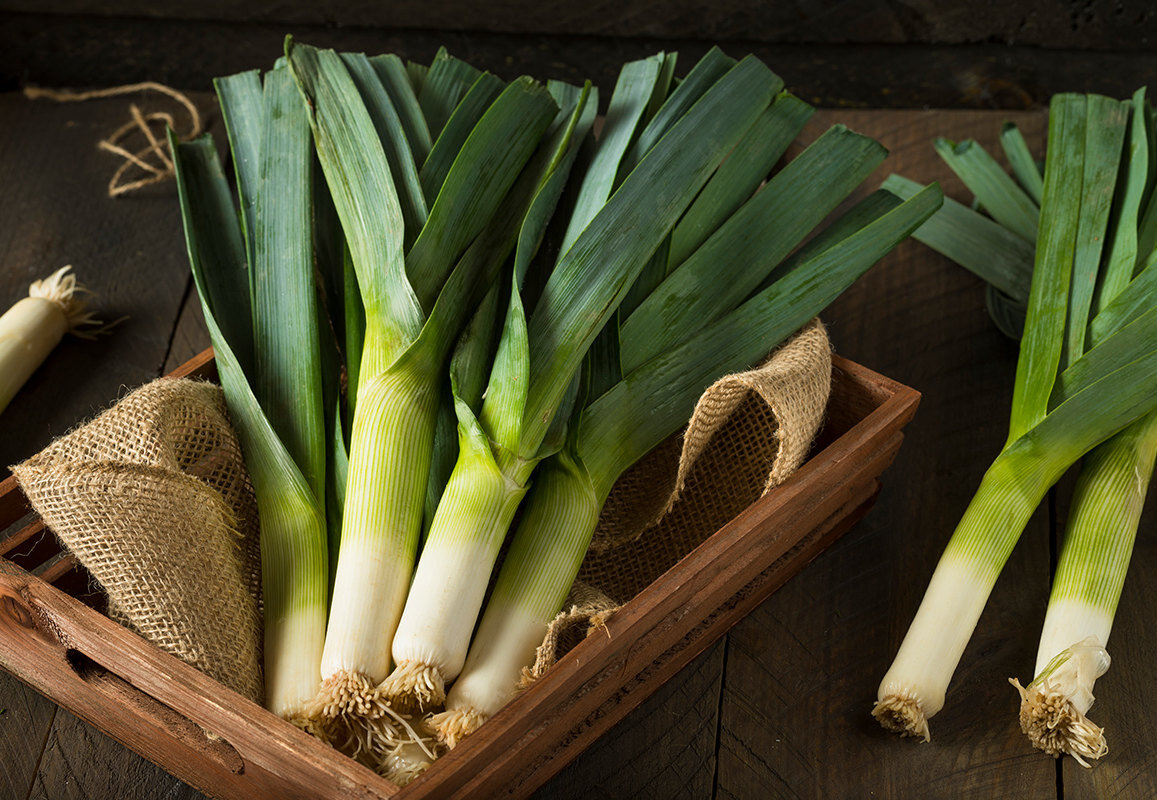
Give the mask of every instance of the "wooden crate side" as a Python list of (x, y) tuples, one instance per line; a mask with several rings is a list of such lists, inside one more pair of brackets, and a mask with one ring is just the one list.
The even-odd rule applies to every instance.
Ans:
[[(381, 800), (395, 796), (398, 788), (334, 750), (35, 577), (0, 559), (0, 665), (46, 696), (199, 789), (218, 797), (354, 798)], [(206, 730), (221, 741), (204, 736)]]
[(0, 483), (0, 530), (9, 527), (31, 512), (27, 499), (21, 491), (14, 477), (10, 475)]
[(217, 380), (217, 373), (213, 350), (210, 346), (201, 352), (164, 376), (168, 378), (191, 378), (205, 380)]
[[(11, 554), (45, 533), (46, 528), (42, 520), (38, 516), (26, 525), (16, 530), (0, 540), (0, 557), (8, 557), (11, 561)], [(19, 489), (14, 490), (19, 494)]]

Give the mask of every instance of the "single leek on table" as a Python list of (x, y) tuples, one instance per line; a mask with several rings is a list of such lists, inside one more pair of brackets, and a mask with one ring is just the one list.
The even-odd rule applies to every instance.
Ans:
[[(1093, 682), (1109, 667), (1106, 646), (1157, 448), (1157, 297), (1153, 253), (1139, 245), (1143, 195), (1153, 134), (1143, 90), (1124, 103), (1097, 96), (1062, 95), (1053, 99), (1037, 235), (1015, 211), (1036, 200), (1033, 160), (1024, 156), (1023, 139), (1006, 126), (1002, 139), (1024, 190), (1004, 182), (958, 170), (968, 187), (990, 192), (982, 204), (997, 222), (957, 204), (934, 217), (915, 236), (1002, 289), (1013, 302), (1028, 300), (1008, 441), (986, 475), (947, 548), (893, 666), (883, 680), (874, 713), (885, 727), (928, 738), (927, 719), (942, 707), (947, 685), (999, 572), (1028, 519), (1046, 490), (1087, 451), (1074, 495), (1037, 657), (1035, 680), (1022, 688), (1021, 727), (1035, 745), (1055, 756), (1067, 751), (1083, 763), (1106, 752), (1101, 730), (1083, 716), (1091, 704)], [(915, 185), (893, 176), (885, 183), (903, 195)], [(1032, 268), (1031, 294), (1018, 294), (1026, 268)], [(1035, 265), (1024, 256), (1024, 246), (1035, 247)], [(984, 251), (1004, 253), (990, 260), (976, 257)], [(991, 159), (974, 159), (991, 172)]]

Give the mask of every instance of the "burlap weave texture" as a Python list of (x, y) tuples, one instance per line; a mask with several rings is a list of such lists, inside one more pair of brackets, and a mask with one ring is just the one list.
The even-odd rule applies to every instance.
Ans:
[(524, 682), (537, 678), (584, 635), (595, 632), (606, 617), (769, 490), (782, 483), (803, 463), (823, 420), (831, 385), (831, 348), (824, 325), (816, 318), (754, 369), (719, 379), (702, 394), (685, 433), (671, 437), (632, 467), (617, 482), (603, 510), (588, 553), (564, 609), (550, 626), (534, 665), (524, 673)]
[(26, 495), (43, 520), (108, 593), (110, 617), (140, 633), (143, 637), (258, 703), (264, 695), (260, 664), (259, 563), (256, 505), (238, 444), (227, 418), (223, 394), (216, 385), (188, 380), (161, 379), (139, 388), (91, 422), (67, 434), (12, 470)]

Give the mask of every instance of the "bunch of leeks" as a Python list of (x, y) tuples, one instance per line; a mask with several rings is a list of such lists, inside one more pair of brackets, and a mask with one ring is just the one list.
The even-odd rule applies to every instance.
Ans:
[[(855, 279), (919, 225), (940, 205), (940, 193), (934, 186), (906, 203), (884, 191), (871, 195), (797, 251), (802, 240), (883, 161), (885, 151), (875, 142), (836, 125), (760, 187), (761, 178), (776, 162), (810, 116), (811, 109), (789, 94), (779, 93), (754, 119), (734, 148), (643, 269), (586, 359), (582, 390), (571, 411), (564, 441), (536, 469), (519, 523), (459, 677), (448, 692), (445, 711), (432, 718), (441, 739), (452, 747), (514, 696), (521, 668), (530, 663), (547, 624), (557, 613), (573, 581), (610, 488), (622, 472), (685, 422), (703, 389), (722, 374), (752, 365), (816, 314)], [(650, 123), (640, 114), (611, 116), (581, 186), (564, 243), (581, 243), (584, 226), (595, 225), (581, 215), (613, 190), (616, 177), (632, 156), (626, 140), (646, 141)], [(625, 68), (610, 108), (644, 108), (649, 88)]]
[[(655, 112), (654, 125), (663, 126), (612, 195), (582, 199), (576, 213), (589, 216), (552, 263), (540, 264), (538, 275), (527, 276), (532, 253), (519, 248), (503, 327), (480, 408), (458, 401), (459, 456), (438, 503), (393, 646), (397, 668), (382, 688), (392, 706), (414, 712), (443, 703), (445, 682), (456, 677), (464, 662), (471, 634), (500, 547), (537, 464), (560, 448), (577, 391), (576, 375), (589, 346), (682, 215), (740, 139), (775, 100), (783, 82), (754, 57), (736, 63), (715, 49), (704, 57)], [(626, 79), (644, 102), (655, 96), (669, 58), (661, 56), (628, 66)], [(585, 130), (593, 123), (593, 105), (581, 121)], [(542, 234), (532, 230), (523, 238), (533, 244)], [(648, 69), (649, 81), (638, 75)]]
[[(1070, 753), (1083, 764), (1107, 751), (1101, 730), (1084, 717), (1091, 704), (1093, 683), (1108, 667), (1107, 642), (1157, 451), (1157, 317), (1157, 255), (1153, 248), (1157, 210), (1149, 161), (1155, 139), (1150, 108), (1141, 89), (1127, 102), (1095, 96), (1060, 95), (1052, 102), (1046, 167), (1043, 179), (1015, 126), (1006, 126), (1001, 138), (1019, 186), (976, 143), (938, 143), (937, 149), (992, 218), (951, 201), (913, 236), (989, 281), (992, 316), (1006, 333), (1019, 334), (1015, 309), (1027, 307), (1008, 444), (991, 467), (943, 557), (901, 651), (882, 684), (875, 714), (886, 727), (928, 738), (926, 719), (942, 707), (945, 689), (997, 575), (1039, 498), (1084, 453), (1036, 659), (1036, 677), (1022, 693), (1021, 726), (1033, 744), (1051, 754)], [(903, 197), (920, 187), (894, 175), (884, 185)], [(1030, 219), (1039, 202), (1039, 225)]]
[[(217, 81), (234, 161), (239, 202), (235, 205), (210, 138), (174, 146), (190, 258), (226, 393), (260, 501), (269, 707), (381, 768), (428, 755), (405, 715), (439, 706), (446, 685), (467, 665), (451, 692), (450, 715), (480, 681), (492, 684), (478, 714), (487, 715), (512, 692), (517, 674), (568, 590), (603, 502), (617, 475), (686, 420), (699, 393), (718, 376), (754, 363), (813, 316), (940, 205), (935, 186), (906, 201), (881, 190), (812, 237), (813, 230), (880, 164), (886, 152), (875, 142), (836, 125), (761, 185), (812, 113), (762, 62), (711, 51), (680, 81), (674, 81), (675, 56), (662, 54), (624, 66), (597, 143), (590, 141), (599, 96), (595, 89), (521, 78), (508, 84), (441, 51), (428, 68), (388, 56), (332, 53), (287, 41), (286, 56), (263, 77), (255, 71)], [(523, 496), (529, 497), (517, 535), (473, 644), (470, 637), (501, 545)]]

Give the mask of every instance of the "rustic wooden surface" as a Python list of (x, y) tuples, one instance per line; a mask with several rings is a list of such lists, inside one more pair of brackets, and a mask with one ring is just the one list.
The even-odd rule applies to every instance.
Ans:
[[(1065, 509), (1035, 517), (997, 586), (950, 690), (947, 708), (932, 721), (933, 741), (925, 746), (884, 735), (867, 716), (877, 683), (895, 652), (947, 536), (1003, 436), (1016, 349), (987, 322), (980, 282), (913, 242), (906, 244), (864, 278), (825, 315), (838, 351), (922, 391), (925, 397), (871, 515), (542, 789), (539, 797), (1079, 797), (1157, 797), (1157, 750), (1151, 741), (1157, 686), (1150, 657), (1154, 635), (1146, 612), (1157, 600), (1153, 507), (1147, 513), (1111, 643), (1115, 666), (1098, 684), (1094, 718), (1109, 731), (1111, 755), (1092, 770), (1047, 758), (1029, 748), (1017, 730), (1015, 694), (1004, 679), (1028, 677), (1046, 599), (1052, 544)], [(0, 418), (0, 455), (8, 465), (122, 394), (198, 351), (207, 340), (191, 297), (172, 186), (112, 201), (103, 193), (116, 161), (93, 145), (127, 116), (125, 100), (62, 106), (2, 94), (0, 114), (0, 305), (8, 306), (24, 292), (29, 280), (69, 262), (100, 295), (104, 317), (129, 317), (113, 334), (96, 343), (67, 339)], [(7, 676), (0, 673), (0, 798), (197, 798), (195, 792)], [(820, 122), (842, 121), (887, 143), (894, 152), (885, 167), (917, 179), (941, 178), (949, 194), (964, 198), (927, 146), (935, 134), (992, 142), (1006, 114), (978, 112), (824, 112)], [(1038, 149), (1044, 132), (1040, 113), (1014, 115)]]
[(798, 0), (792, 3), (753, 4), (742, 0), (674, 0), (665, 4), (646, 0), (621, 0), (580, 4), (562, 0), (545, 0), (532, 4), (511, 0), (480, 4), (466, 0), (398, 0), (387, 5), (367, 0), (316, 0), (310, 3), (258, 0), (241, 4), (225, 0), (180, 4), (158, 3), (153, 0), (5, 0), (4, 8), (17, 12), (100, 18), (144, 18), (181, 21), (203, 20), (286, 25), (333, 25), (438, 31), (518, 33), (532, 35), (578, 35), (623, 38), (644, 36), (735, 41), (775, 42), (964, 43), (994, 41), (1082, 49), (1145, 49), (1157, 33), (1157, 15), (1150, 4), (1134, 0), (1036, 0), (1024, 4), (984, 0), (969, 4), (951, 4), (928, 0)]
[(1045, 106), (1053, 93), (1077, 89), (1124, 97), (1153, 77), (1152, 49), (1157, 39), (1157, 11), (1145, 0), (1020, 0), (1013, 2), (938, 3), (933, 0), (799, 0), (789, 3), (751, 3), (740, 0), (622, 0), (588, 3), (554, 0), (477, 3), (472, 0), (400, 0), (384, 4), (370, 0), (265, 0), (238, 4), (229, 0), (177, 4), (142, 0), (2, 0), (0, 10), (0, 92), (27, 85), (91, 87), (154, 80), (185, 89), (204, 89), (213, 77), (265, 65), (288, 33), (315, 44), (376, 53), (388, 50), (425, 63), (441, 44), (507, 79), (523, 74), (611, 86), (620, 63), (662, 49), (679, 51), (685, 61), (697, 58), (714, 42), (736, 53), (753, 52), (782, 72), (799, 96), (822, 106), (881, 108), (1022, 108)]

